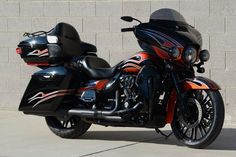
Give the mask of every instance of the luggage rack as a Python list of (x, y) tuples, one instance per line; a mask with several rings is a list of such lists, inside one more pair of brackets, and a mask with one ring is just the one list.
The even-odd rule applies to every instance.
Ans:
[(36, 37), (40, 36), (45, 35), (52, 31), (54, 29), (49, 30), (51, 31), (39, 31), (31, 33), (27, 32), (26, 31), (23, 35), (23, 37)]

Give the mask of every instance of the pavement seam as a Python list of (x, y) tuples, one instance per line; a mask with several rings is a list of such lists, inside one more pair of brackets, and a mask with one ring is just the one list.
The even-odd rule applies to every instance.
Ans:
[(163, 137), (156, 137), (158, 138), (153, 138), (140, 141), (129, 144), (124, 145), (116, 147), (111, 148), (98, 151), (92, 153), (86, 154), (79, 156), (77, 157), (86, 157), (102, 153), (114, 150), (123, 148), (139, 144), (143, 142), (153, 141), (154, 140), (160, 139)]

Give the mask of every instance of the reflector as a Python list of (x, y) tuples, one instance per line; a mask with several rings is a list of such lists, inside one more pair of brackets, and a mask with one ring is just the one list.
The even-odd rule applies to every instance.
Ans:
[(19, 46), (17, 49), (16, 47), (16, 52), (17, 54), (21, 54), (22, 52), (22, 50)]

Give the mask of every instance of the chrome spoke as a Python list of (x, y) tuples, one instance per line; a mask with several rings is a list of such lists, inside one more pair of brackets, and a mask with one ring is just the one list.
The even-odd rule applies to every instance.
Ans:
[[(208, 95), (204, 98), (204, 100), (200, 102), (200, 104), (205, 104), (205, 102), (207, 101), (207, 98), (209, 98), (209, 95)], [(209, 100), (210, 100), (210, 99)]]
[(189, 128), (186, 128), (186, 129), (183, 134), (184, 135), (186, 135), (187, 131), (188, 133)]
[(194, 128), (191, 129), (191, 134), (190, 138), (193, 139), (194, 133)]
[(66, 121), (62, 121), (62, 126), (65, 127), (65, 125)]
[(202, 129), (205, 134), (207, 133), (207, 132), (203, 124), (201, 123), (198, 125), (201, 126)]
[(198, 127), (197, 125), (195, 128), (195, 134), (194, 139), (196, 140), (197, 139), (197, 135)]
[(205, 101), (207, 102), (201, 103), (202, 106), (208, 104), (210, 100), (211, 102), (211, 100), (210, 98), (209, 100)]
[(203, 132), (201, 125), (198, 126), (202, 137), (205, 135)]
[(61, 121), (61, 123), (62, 127), (67, 128), (73, 128), (74, 127), (76, 122), (75, 123), (75, 119), (71, 118), (73, 119), (70, 119), (66, 121)]
[(66, 121), (65, 126), (67, 128), (69, 121)]
[(71, 118), (70, 123), (71, 127), (75, 126), (74, 125), (74, 123), (72, 119)]

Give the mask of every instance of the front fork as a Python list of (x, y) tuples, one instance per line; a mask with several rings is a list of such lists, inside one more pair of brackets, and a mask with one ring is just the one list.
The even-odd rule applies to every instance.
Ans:
[(172, 123), (174, 117), (177, 100), (177, 98), (181, 98), (182, 97), (181, 94), (181, 89), (179, 83), (179, 77), (177, 77), (177, 76), (173, 69), (173, 65), (168, 62), (169, 61), (164, 61), (165, 65), (164, 68), (165, 66), (165, 70), (167, 73), (167, 77), (169, 77), (170, 75), (171, 81), (173, 84), (173, 86), (168, 97), (167, 105), (167, 109), (165, 110), (167, 110), (166, 123)]
[(172, 71), (170, 73), (171, 77), (174, 87), (170, 94), (169, 99), (167, 105), (167, 110), (166, 123), (172, 123), (174, 117), (177, 101), (178, 101), (179, 106), (183, 106), (185, 105), (181, 105), (183, 101), (182, 101), (184, 96), (183, 95), (182, 89), (180, 85), (180, 80), (178, 76)]
[(176, 94), (178, 98), (181, 98), (182, 96), (181, 92), (182, 94), (182, 89), (180, 85), (180, 80), (178, 76), (179, 75), (176, 75), (172, 70), (170, 74), (171, 76), (172, 81), (173, 83), (175, 91), (176, 89)]

